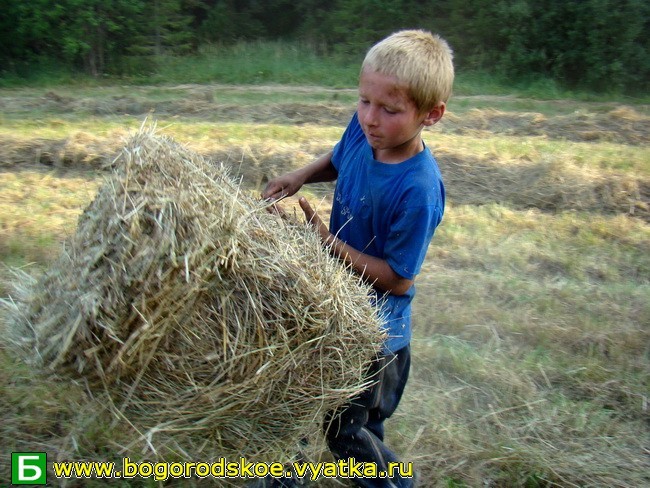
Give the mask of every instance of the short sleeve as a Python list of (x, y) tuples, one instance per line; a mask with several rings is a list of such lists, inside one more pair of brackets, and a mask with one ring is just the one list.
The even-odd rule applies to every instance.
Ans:
[(338, 172), (340, 169), (340, 165), (344, 159), (343, 156), (345, 154), (346, 148), (353, 144), (357, 139), (365, 137), (358, 121), (358, 116), (356, 111), (338, 143), (334, 147), (331, 159), (332, 164)]
[(433, 237), (435, 230), (442, 218), (443, 208), (438, 205), (423, 205), (425, 206), (408, 207), (402, 210), (391, 225), (389, 235), (384, 248), (385, 259), (394, 271), (401, 276), (408, 279), (413, 279), (419, 272), (426, 255), (429, 244)]

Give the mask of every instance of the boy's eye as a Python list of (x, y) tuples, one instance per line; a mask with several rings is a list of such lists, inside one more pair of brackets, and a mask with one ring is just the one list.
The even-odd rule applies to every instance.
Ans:
[(388, 114), (392, 115), (397, 113), (397, 111), (387, 107), (384, 107), (385, 112)]

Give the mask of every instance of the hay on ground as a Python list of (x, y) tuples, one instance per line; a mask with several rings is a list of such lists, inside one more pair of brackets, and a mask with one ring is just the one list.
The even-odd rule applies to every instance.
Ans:
[(349, 399), (367, 384), (366, 368), (382, 342), (381, 319), (368, 300), (369, 287), (322, 248), (316, 235), (304, 224), (289, 223), (266, 211), (263, 202), (250, 196), (220, 167), (149, 128), (133, 135), (117, 159), (115, 171), (80, 217), (76, 231), (66, 244), (64, 253), (39, 280), (24, 280), (12, 295), (7, 333), (31, 361), (63, 377), (83, 381), (94, 398), (101, 398), (134, 434), (134, 445), (145, 439), (151, 456), (172, 452), (183, 457), (245, 456), (252, 459), (268, 459), (289, 453), (299, 440), (320, 430), (324, 413)]

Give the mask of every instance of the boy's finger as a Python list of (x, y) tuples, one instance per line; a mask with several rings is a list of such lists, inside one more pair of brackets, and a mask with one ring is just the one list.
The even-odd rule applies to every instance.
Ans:
[(264, 192), (261, 196), (261, 197), (264, 201), (270, 204), (275, 204), (281, 201), (289, 195), (282, 190), (281, 190), (277, 192), (267, 196)]
[(282, 190), (277, 190), (268, 188), (263, 191), (261, 195), (262, 199), (270, 201), (276, 199), (282, 194)]
[(267, 184), (262, 193), (262, 198), (268, 200), (273, 200), (277, 199), (286, 194), (284, 186), (278, 183), (272, 181)]
[(275, 214), (279, 215), (281, 218), (285, 219), (289, 218), (287, 213), (283, 207), (275, 203), (273, 203), (268, 207), (268, 211)]
[(301, 197), (299, 200), (299, 204), (301, 207), (308, 221), (311, 221), (315, 214), (315, 213), (311, 206), (305, 197)]

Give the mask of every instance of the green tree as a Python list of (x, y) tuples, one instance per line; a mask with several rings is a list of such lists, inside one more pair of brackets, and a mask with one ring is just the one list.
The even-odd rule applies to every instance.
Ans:
[(81, 57), (85, 71), (95, 76), (105, 73), (110, 57), (118, 57), (122, 55), (125, 44), (125, 39), (132, 39), (137, 27), (132, 18), (143, 8), (143, 3), (139, 1), (127, 0), (69, 0), (69, 9), (65, 13), (65, 21), (70, 28), (64, 39), (63, 51), (68, 59), (74, 60)]
[(25, 58), (29, 55), (28, 40), (22, 30), (21, 23), (16, 20), (20, 18), (21, 3), (10, 0), (0, 0), (0, 47), (0, 64), (3, 71), (7, 70), (9, 64)]
[(621, 91), (635, 88), (647, 83), (650, 72), (650, 56), (647, 50), (648, 22), (650, 7), (644, 0), (568, 0), (562, 3), (551, 0), (513, 0), (500, 2), (497, 15), (503, 21), (499, 33), (505, 44), (498, 57), (497, 66), (510, 76), (520, 77), (546, 75), (567, 86), (592, 89)]
[(337, 5), (337, 0), (303, 0), (297, 4), (297, 11), (301, 20), (296, 32), (298, 37), (302, 40), (320, 49), (321, 54), (329, 54), (329, 49), (337, 41), (332, 33), (333, 24), (332, 13)]
[(650, 1), (643, 0), (449, 0), (428, 3), (437, 7), (439, 18), (432, 18), (429, 24), (432, 29), (442, 33), (450, 42), (456, 53), (456, 62), (459, 67), (492, 71), (510, 80), (530, 80), (542, 76), (554, 79), (564, 86), (599, 90), (644, 91), (650, 82), (650, 54), (647, 49), (649, 38)]
[(208, 41), (233, 42), (238, 40), (265, 39), (291, 39), (297, 31), (302, 21), (301, 10), (298, 4), (291, 0), (269, 0), (262, 2), (255, 0), (217, 0), (208, 12), (208, 16), (201, 28), (202, 37)]
[(650, 87), (650, 2), (645, 0), (303, 0), (299, 2), (285, 0), (0, 0), (0, 72), (8, 72), (35, 60), (50, 59), (72, 68), (81, 68), (96, 76), (106, 72), (118, 72), (135, 54), (137, 66), (145, 65), (149, 57), (162, 54), (184, 54), (193, 51), (199, 42), (230, 42), (260, 39), (299, 39), (309, 42), (323, 54), (339, 53), (359, 59), (371, 44), (393, 31), (405, 28), (425, 28), (441, 34), (451, 43), (458, 69), (489, 70), (511, 80), (550, 77), (566, 86), (592, 89), (642, 92)]
[(120, 55), (119, 50), (123, 44), (133, 33), (136, 27), (131, 19), (142, 9), (143, 3), (139, 0), (32, 0), (28, 2), (17, 2), (10, 10), (15, 25), (10, 32), (18, 42), (12, 53), (26, 61), (34, 57), (47, 57), (58, 60), (72, 67), (80, 66), (96, 77), (105, 71), (109, 59)]
[(128, 49), (130, 53), (138, 55), (152, 55), (159, 56), (165, 54), (183, 54), (192, 51), (195, 45), (195, 34), (191, 27), (193, 20), (191, 13), (193, 8), (199, 3), (195, 1), (173, 0), (146, 0), (145, 7), (138, 16), (139, 27), (137, 36), (133, 43)]
[(202, 24), (200, 29), (201, 37), (209, 42), (218, 42), (231, 43), (240, 40), (250, 40), (265, 37), (265, 31), (262, 23), (253, 16), (253, 10), (249, 3), (235, 0), (219, 0), (208, 10), (208, 14), (206, 20)]
[(320, 43), (324, 42), (331, 46), (335, 47), (337, 51), (356, 56), (362, 55), (371, 45), (387, 35), (397, 30), (408, 28), (426, 27), (425, 19), (431, 16), (429, 2), (414, 0), (353, 0), (326, 2), (312, 0), (307, 3), (309, 7), (301, 9), (304, 25), (301, 33)]

